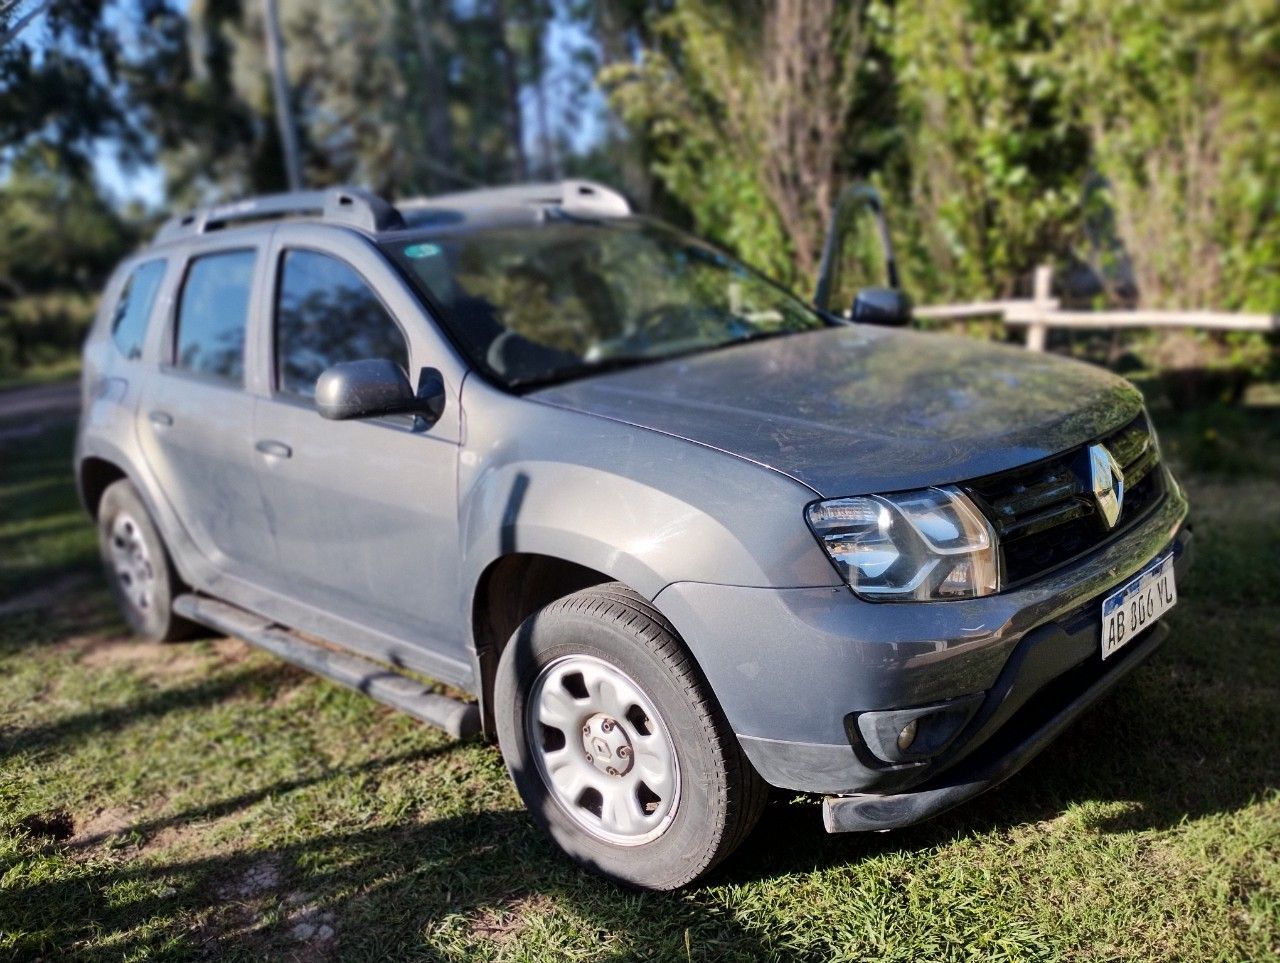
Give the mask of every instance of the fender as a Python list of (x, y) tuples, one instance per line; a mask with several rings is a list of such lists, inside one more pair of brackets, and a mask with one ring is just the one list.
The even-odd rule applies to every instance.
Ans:
[[(840, 580), (804, 522), (804, 507), (815, 497), (811, 489), (772, 469), (689, 441), (595, 415), (549, 407), (532, 398), (506, 395), (472, 377), (464, 385), (464, 440), (459, 462), (459, 523), (463, 584), (470, 586), (469, 603), (481, 574), (495, 559), (518, 551), (553, 556), (603, 572), (652, 600), (667, 585), (680, 580), (774, 587), (838, 585)], [(466, 399), (484, 391), (484, 403), (467, 406)]]

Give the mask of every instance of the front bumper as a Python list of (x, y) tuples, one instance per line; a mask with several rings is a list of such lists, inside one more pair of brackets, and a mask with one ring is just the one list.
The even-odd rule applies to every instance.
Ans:
[[(1124, 536), (1082, 560), (1019, 589), (981, 599), (926, 603), (867, 603), (844, 588), (763, 589), (678, 582), (659, 593), (656, 603), (689, 644), (752, 764), (767, 782), (786, 789), (853, 797), (826, 806), (836, 828), (881, 828), (908, 824), (965, 800), (1016, 771), (1071, 721), (1157, 645), (1164, 631), (1136, 639), (1103, 665), (1099, 653), (1100, 598), (1171, 548), (1178, 576), (1184, 578), (1190, 559), (1191, 532), (1184, 524), (1188, 505), (1172, 478), (1165, 501)], [(889, 765), (874, 757), (858, 737), (855, 719), (862, 713), (954, 700), (971, 696), (979, 706), (956, 737), (930, 759)], [(1050, 705), (1049, 688), (1058, 681), (1066, 688), (1051, 719), (1036, 721), (1019, 711)], [(996, 753), (1005, 738), (1013, 747)]]
[[(1161, 644), (1170, 632), (1166, 623), (1159, 622), (1133, 641), (1104, 666), (1085, 664), (1038, 692), (1035, 701), (1021, 710), (977, 752), (956, 769), (908, 792), (889, 794), (863, 794), (825, 797), (823, 805), (824, 825), (828, 832), (872, 831), (906, 827), (960, 805), (1011, 777), (1061, 734), (1077, 718), (1107, 693)], [(1017, 667), (1010, 666), (1008, 686), (1017, 685)]]

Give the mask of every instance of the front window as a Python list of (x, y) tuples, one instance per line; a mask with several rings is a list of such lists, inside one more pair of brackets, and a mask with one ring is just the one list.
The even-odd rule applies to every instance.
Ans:
[(472, 362), (509, 387), (528, 387), (630, 365), (646, 363), (761, 338), (826, 327), (827, 321), (791, 295), (713, 249), (659, 225), (643, 221), (593, 222), (559, 220), (539, 225), (401, 237), (385, 243), (386, 250), (407, 273)]
[(309, 400), (314, 397), (316, 381), (325, 369), (340, 362), (370, 359), (394, 360), (408, 375), (408, 349), (402, 332), (375, 293), (349, 265), (331, 256), (308, 250), (287, 250), (282, 258), (276, 308), (275, 346), (277, 391)]

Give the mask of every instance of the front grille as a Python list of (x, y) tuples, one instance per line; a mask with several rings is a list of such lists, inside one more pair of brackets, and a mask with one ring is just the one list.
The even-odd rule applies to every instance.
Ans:
[(963, 486), (991, 521), (1000, 539), (1004, 586), (1009, 587), (1039, 576), (1096, 548), (1125, 532), (1159, 502), (1165, 492), (1164, 472), (1159, 466), (1159, 454), (1145, 413), (1141, 413), (1129, 423), (1100, 439), (1122, 468), (1125, 485), (1122, 511), (1114, 528), (1107, 528), (1091, 492), (1087, 445), (1043, 461), (974, 481)]

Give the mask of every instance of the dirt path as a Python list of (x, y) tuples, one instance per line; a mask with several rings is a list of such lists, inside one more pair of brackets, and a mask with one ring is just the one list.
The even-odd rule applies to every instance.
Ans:
[(74, 380), (9, 389), (0, 391), (0, 444), (37, 435), (51, 424), (72, 419), (78, 412), (80, 404), (80, 387), (78, 381)]
[(75, 413), (79, 407), (79, 380), (71, 380), (0, 390), (0, 421), (18, 417), (59, 413)]

